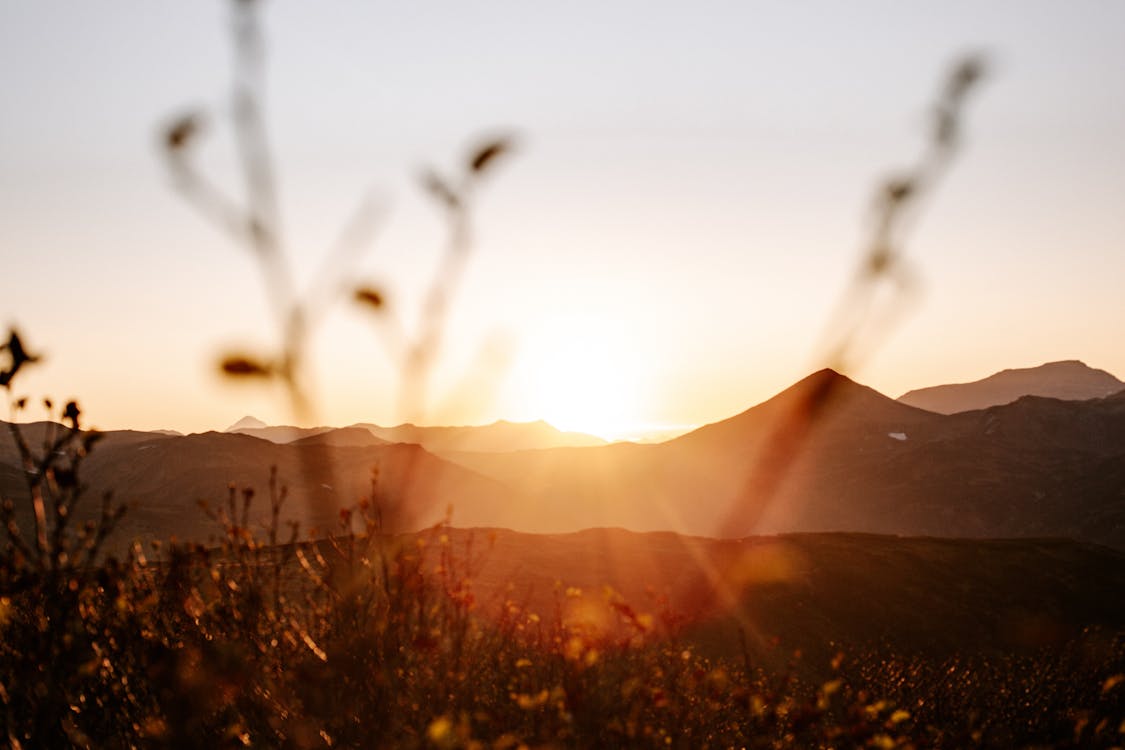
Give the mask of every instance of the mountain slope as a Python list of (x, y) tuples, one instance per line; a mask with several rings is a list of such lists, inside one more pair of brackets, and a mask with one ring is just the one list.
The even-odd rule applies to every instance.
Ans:
[[(825, 665), (842, 645), (874, 648), (891, 642), (899, 653), (942, 655), (1033, 650), (1074, 636), (1087, 627), (1125, 628), (1125, 552), (1060, 539), (978, 540), (897, 537), (848, 533), (793, 534), (725, 540), (609, 529), (593, 529), (572, 534), (530, 535), (504, 530), (448, 532), (454, 552), (460, 552), (475, 535), (478, 550), (485, 535), (490, 542), (473, 580), (479, 601), (499, 605), (516, 597), (525, 608), (545, 616), (558, 611), (557, 584), (582, 592), (562, 603), (585, 613), (621, 600), (638, 612), (657, 614), (661, 605), (690, 619), (685, 635), (695, 646), (716, 655), (741, 657), (740, 628), (756, 658), (779, 659), (781, 667), (798, 648), (810, 663)], [(716, 580), (723, 580), (729, 596), (711, 596)], [(619, 620), (612, 611), (605, 621)]]
[(522, 423), (502, 420), (490, 424), (475, 426), (419, 426), (407, 423), (391, 427), (384, 427), (369, 423), (360, 423), (353, 426), (366, 428), (378, 437), (389, 442), (416, 443), (434, 452), (459, 451), (496, 452), (561, 447), (581, 447), (605, 445), (606, 441), (591, 435), (561, 431), (544, 421)]
[(1125, 394), (1084, 402), (1029, 397), (987, 410), (942, 416), (898, 403), (832, 372), (821, 372), (740, 415), (660, 445), (541, 451), (506, 454), (448, 454), (453, 459), (537, 499), (538, 512), (526, 530), (547, 531), (601, 525), (726, 537), (792, 531), (855, 531), (959, 537), (1067, 536), (1125, 548), (1125, 485), (1118, 481), (1125, 472)]
[(330, 427), (319, 427), (307, 428), (285, 425), (272, 426), (263, 424), (261, 426), (233, 427), (225, 431), (228, 433), (241, 434), (280, 444), (287, 444), (305, 438), (328, 432), (334, 429)]
[[(229, 482), (265, 493), (271, 465), (276, 467), (292, 498), (286, 516), (324, 527), (334, 526), (338, 510), (370, 494), (373, 469), (397, 513), (415, 527), (438, 520), (452, 506), (454, 524), (497, 526), (532, 532), (565, 532), (598, 526), (735, 538), (761, 533), (839, 531), (956, 537), (1066, 537), (1125, 548), (1125, 393), (1084, 402), (1032, 397), (981, 410), (942, 415), (901, 404), (832, 371), (821, 371), (739, 415), (659, 445), (620, 444), (502, 452), (444, 451), (438, 455), (416, 444), (378, 444), (363, 425), (282, 446), (240, 434), (209, 433), (178, 438), (141, 433), (112, 433), (96, 447), (83, 470), (93, 495), (112, 488), (118, 497), (138, 504), (130, 520), (141, 532), (162, 536), (210, 529), (195, 506), (196, 500), (224, 501)], [(0, 448), (0, 491), (17, 500), (25, 494), (18, 458), (10, 445)]]
[(236, 432), (248, 429), (259, 429), (267, 427), (267, 424), (259, 419), (250, 415), (247, 415), (240, 419), (225, 430), (225, 432)]
[(1005, 404), (1027, 395), (1048, 397), (1066, 400), (1083, 400), (1106, 397), (1125, 389), (1125, 383), (1106, 371), (1091, 368), (1078, 360), (1050, 362), (1037, 367), (1004, 370), (982, 379), (968, 383), (942, 385), (913, 390), (901, 396), (898, 400), (903, 403), (938, 413), (949, 414)]
[(347, 439), (340, 435), (333, 439), (356, 441), (362, 439), (356, 430), (365, 430), (381, 442), (418, 444), (433, 452), (456, 451), (508, 451), (560, 447), (606, 445), (606, 440), (582, 433), (560, 431), (544, 421), (521, 423), (502, 420), (486, 425), (460, 426), (420, 426), (409, 424), (386, 427), (370, 423), (357, 423), (345, 428), (320, 427), (268, 426), (250, 416), (229, 427), (225, 432), (244, 434), (277, 443), (290, 443), (341, 429), (348, 430), (351, 437)]
[(371, 431), (361, 427), (349, 427), (335, 429), (306, 436), (289, 442), (293, 446), (327, 445), (338, 446), (365, 447), (388, 444), (388, 441), (375, 436)]
[[(182, 540), (204, 541), (218, 533), (220, 526), (198, 506), (202, 500), (211, 510), (226, 509), (231, 487), (235, 488), (239, 514), (244, 489), (255, 490), (247, 518), (252, 528), (264, 528), (270, 517), (269, 486), (271, 467), (277, 467), (278, 489), (284, 486), (287, 496), (280, 520), (298, 522), (304, 534), (314, 527), (330, 533), (338, 528), (340, 510), (372, 497), (388, 528), (408, 529), (426, 527), (447, 517), (461, 525), (479, 525), (507, 516), (509, 506), (526, 505), (517, 494), (497, 481), (439, 458), (419, 446), (406, 444), (362, 446), (322, 444), (282, 445), (239, 434), (212, 432), (181, 437), (147, 436), (143, 434), (112, 435), (101, 441), (82, 464), (82, 480), (88, 489), (75, 514), (79, 521), (97, 517), (101, 497), (108, 492), (130, 508), (115, 539), (120, 548), (134, 539), (177, 537)], [(0, 494), (13, 500), (22, 528), (31, 529), (30, 504), (14, 450), (0, 455)]]
[[(658, 445), (620, 444), (599, 448), (532, 451), (509, 454), (445, 454), (450, 458), (540, 499), (538, 516), (528, 530), (543, 531), (600, 526), (620, 526), (636, 530), (669, 529), (692, 534), (731, 537), (754, 533), (774, 506), (789, 504), (800, 498), (791, 485), (811, 465), (819, 471), (861, 458), (871, 463), (891, 459), (903, 444), (894, 435), (910, 434), (942, 417), (900, 404), (829, 369), (807, 377), (776, 396), (736, 416)], [(870, 530), (868, 520), (859, 508), (851, 525), (827, 527)]]

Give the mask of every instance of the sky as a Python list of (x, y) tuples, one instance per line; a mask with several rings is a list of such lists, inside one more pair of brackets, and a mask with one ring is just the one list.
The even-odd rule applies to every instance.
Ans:
[[(1114, 3), (827, 2), (309, 3), (276, 0), (262, 5), (267, 43), (266, 115), (281, 201), (284, 249), (302, 286), (315, 278), (343, 224), (364, 195), (378, 208), (375, 237), (354, 266), (336, 267), (341, 291), (360, 283), (377, 285), (409, 334), (417, 329), (422, 298), (441, 261), (446, 226), (417, 179), (424, 168), (454, 174), (481, 138), (511, 133), (518, 147), (486, 177), (472, 202), (473, 253), (452, 302), (420, 422), (459, 423), (538, 419), (614, 437), (723, 419), (769, 397), (824, 364), (820, 342), (865, 244), (875, 186), (915, 162), (927, 139), (931, 104), (952, 61), (969, 52), (986, 54), (990, 71), (964, 113), (964, 144), (901, 247), (919, 288), (900, 324), (847, 374), (891, 396), (925, 385), (978, 379), (1003, 368), (1076, 358), (1124, 377), (1125, 181), (1125, 5)], [(215, 364), (224, 351), (270, 352), (279, 338), (255, 259), (196, 212), (173, 188), (158, 147), (161, 128), (186, 110), (208, 113), (197, 164), (235, 197), (242, 186), (229, 126), (231, 61), (228, 7), (220, 2), (14, 0), (0, 6), (0, 325), (17, 327), (44, 361), (18, 381), (14, 394), (79, 399), (89, 423), (104, 428), (220, 430), (247, 413), (276, 424), (298, 421), (280, 388), (224, 380)], [(324, 424), (401, 422), (401, 369), (391, 353), (384, 324), (340, 295), (313, 330), (308, 358), (312, 412), (303, 420)]]

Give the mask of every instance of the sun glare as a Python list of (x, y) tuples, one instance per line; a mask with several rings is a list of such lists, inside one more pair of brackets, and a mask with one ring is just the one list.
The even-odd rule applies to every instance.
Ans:
[(642, 370), (627, 341), (624, 330), (605, 320), (584, 317), (553, 318), (538, 329), (533, 339), (525, 343), (516, 371), (516, 385), (522, 396), (524, 410), (530, 418), (543, 419), (561, 430), (584, 432), (612, 440), (627, 436), (637, 423), (643, 388)]

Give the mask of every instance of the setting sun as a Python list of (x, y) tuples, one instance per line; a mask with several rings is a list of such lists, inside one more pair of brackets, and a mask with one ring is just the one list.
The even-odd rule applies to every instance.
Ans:
[(529, 418), (543, 419), (561, 430), (584, 432), (612, 440), (624, 437), (637, 425), (639, 412), (643, 407), (644, 381), (639, 363), (630, 350), (626, 331), (607, 320), (580, 316), (560, 316), (548, 319), (524, 345), (513, 375), (513, 385), (520, 394), (524, 411)]

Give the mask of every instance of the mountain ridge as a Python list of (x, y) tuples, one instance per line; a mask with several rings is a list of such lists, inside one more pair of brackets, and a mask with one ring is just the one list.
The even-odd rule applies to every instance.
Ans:
[(1125, 389), (1125, 383), (1107, 371), (1090, 367), (1080, 360), (1058, 360), (1033, 367), (1019, 368), (1008, 368), (974, 381), (937, 385), (908, 391), (898, 398), (900, 402), (938, 413), (947, 414), (986, 408), (1013, 402), (1022, 396), (1040, 396), (1065, 400), (1084, 400), (1109, 396)]
[(266, 423), (259, 419), (251, 415), (246, 415), (224, 430), (224, 432), (235, 432), (244, 429), (258, 429), (267, 427)]
[[(136, 506), (134, 530), (145, 535), (194, 534), (206, 528), (194, 515), (197, 501), (224, 502), (230, 484), (265, 491), (272, 465), (290, 489), (291, 509), (301, 521), (332, 528), (339, 509), (377, 492), (384, 506), (419, 524), (433, 523), (452, 505), (455, 523), (502, 526), (525, 532), (556, 533), (611, 525), (642, 532), (659, 530), (721, 538), (784, 532), (851, 532), (958, 537), (1063, 536), (1125, 549), (1125, 392), (1083, 402), (1024, 396), (1012, 403), (945, 415), (906, 405), (835, 372), (824, 369), (737, 415), (660, 444), (629, 443), (506, 451), (466, 451), (407, 443), (382, 443), (362, 425), (308, 435), (292, 444), (273, 443), (243, 432), (213, 432), (181, 437), (123, 431), (106, 433), (82, 468), (91, 496), (109, 491)], [(26, 492), (19, 457), (10, 440), (0, 445), (0, 492), (23, 509)], [(29, 437), (56, 427), (25, 424)]]
[[(306, 428), (287, 425), (281, 426), (264, 425), (260, 427), (232, 425), (226, 432), (246, 434), (276, 443), (287, 444), (342, 430), (347, 431), (352, 442), (360, 441), (357, 430), (365, 430), (378, 440), (388, 443), (410, 443), (422, 445), (434, 451), (466, 450), (491, 452), (559, 447), (596, 446), (606, 445), (607, 441), (595, 436), (576, 432), (562, 431), (543, 420), (520, 422), (499, 420), (485, 425), (424, 426), (405, 423), (389, 427), (362, 421), (342, 428), (323, 426)], [(342, 432), (334, 439), (345, 440)]]

